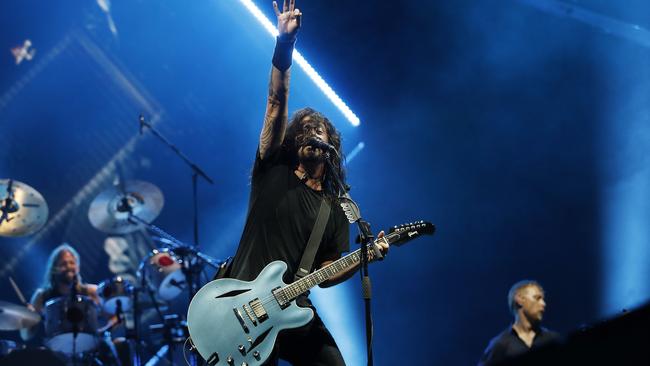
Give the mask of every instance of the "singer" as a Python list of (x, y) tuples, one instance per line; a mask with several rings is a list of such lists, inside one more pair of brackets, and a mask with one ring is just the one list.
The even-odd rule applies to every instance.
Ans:
[[(251, 179), (251, 189), (247, 219), (237, 252), (226, 276), (247, 281), (254, 280), (266, 265), (276, 260), (283, 260), (288, 267), (284, 280), (289, 283), (294, 280), (323, 202), (329, 206), (323, 233), (317, 242), (317, 251), (309, 270), (317, 269), (339, 258), (343, 252), (349, 251), (349, 224), (338, 202), (338, 195), (325, 159), (331, 159), (332, 165), (343, 181), (345, 176), (342, 164), (341, 136), (329, 119), (311, 108), (297, 110), (288, 123), (288, 97), (292, 54), (302, 15), (295, 7), (295, 0), (285, 0), (281, 12), (274, 1), (279, 34), (273, 55), (268, 100)], [(344, 361), (335, 341), (323, 323), (307, 296), (297, 297), (297, 305), (314, 309), (315, 317), (310, 323), (300, 328), (280, 332), (272, 355), (265, 365), (276, 365), (280, 357), (295, 365), (344, 365)], [(321, 287), (328, 287), (344, 281), (355, 273), (356, 267), (322, 284)], [(382, 244), (380, 250), (387, 252), (389, 244)]]

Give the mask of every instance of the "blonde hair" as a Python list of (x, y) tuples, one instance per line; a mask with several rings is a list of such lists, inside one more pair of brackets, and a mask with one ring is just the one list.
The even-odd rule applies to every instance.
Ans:
[[(80, 258), (78, 253), (73, 247), (66, 243), (63, 243), (54, 249), (51, 253), (48, 259), (42, 287), (45, 290), (52, 290), (55, 286), (56, 264), (61, 257), (65, 252), (70, 253), (74, 257), (77, 264), (77, 269), (80, 270)], [(81, 277), (78, 271), (77, 274), (77, 283), (81, 285)]]

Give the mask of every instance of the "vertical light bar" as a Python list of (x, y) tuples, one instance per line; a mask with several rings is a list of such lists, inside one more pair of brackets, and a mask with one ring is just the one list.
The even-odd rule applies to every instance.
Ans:
[[(360, 125), (360, 120), (355, 114), (343, 101), (336, 93), (297, 50), (294, 50), (293, 57), (295, 61), (326, 96), (341, 112), (352, 125), (356, 127)], [(260, 23), (266, 31), (274, 37), (278, 35), (276, 27), (261, 11), (251, 0), (240, 0), (240, 1)], [(278, 0), (279, 4), (282, 0)]]

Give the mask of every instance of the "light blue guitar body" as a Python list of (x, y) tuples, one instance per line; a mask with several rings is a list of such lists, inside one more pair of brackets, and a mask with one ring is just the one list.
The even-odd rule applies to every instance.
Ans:
[[(187, 324), (194, 347), (210, 366), (219, 365), (253, 366), (262, 364), (271, 354), (278, 334), (281, 330), (295, 328), (306, 324), (315, 316), (311, 309), (297, 306), (294, 299), (312, 288), (356, 266), (360, 262), (361, 250), (357, 250), (313, 272), (290, 284), (286, 284), (282, 279), (287, 267), (283, 261), (275, 261), (267, 265), (254, 281), (249, 282), (231, 279), (221, 279), (210, 282), (200, 289), (193, 298), (188, 309)], [(435, 225), (421, 221), (392, 228), (390, 233), (368, 245), (368, 252), (379, 252), (375, 246), (379, 241), (399, 246), (423, 234), (432, 235), (435, 230)]]
[(189, 307), (187, 322), (192, 341), (201, 356), (211, 365), (259, 365), (269, 357), (272, 351), (278, 334), (281, 330), (299, 327), (308, 323), (315, 316), (311, 309), (297, 306), (294, 300), (281, 305), (273, 294), (273, 290), (287, 286), (282, 279), (287, 267), (283, 261), (274, 261), (265, 267), (255, 280), (250, 282), (231, 279), (220, 279), (209, 282), (196, 293)]

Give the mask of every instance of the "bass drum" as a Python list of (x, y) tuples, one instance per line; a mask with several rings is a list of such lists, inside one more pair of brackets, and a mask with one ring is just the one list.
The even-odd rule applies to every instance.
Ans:
[(41, 348), (28, 348), (22, 349), (14, 350), (7, 355), (0, 358), (0, 365), (7, 366), (29, 366), (36, 365), (59, 366), (66, 366), (66, 363), (62, 357), (49, 349)]
[[(45, 307), (45, 334), (46, 340), (45, 345), (53, 351), (61, 352), (67, 355), (77, 354), (92, 351), (97, 347), (98, 340), (96, 334), (98, 321), (97, 318), (97, 308), (94, 302), (89, 298), (85, 296), (78, 295), (73, 298), (69, 296), (52, 299), (46, 302)], [(75, 338), (75, 330), (77, 334)]]
[(144, 261), (143, 266), (139, 275), (146, 277), (150, 285), (154, 288), (161, 299), (169, 301), (178, 296), (186, 288), (186, 281), (182, 269), (182, 263), (169, 249), (154, 249)]

